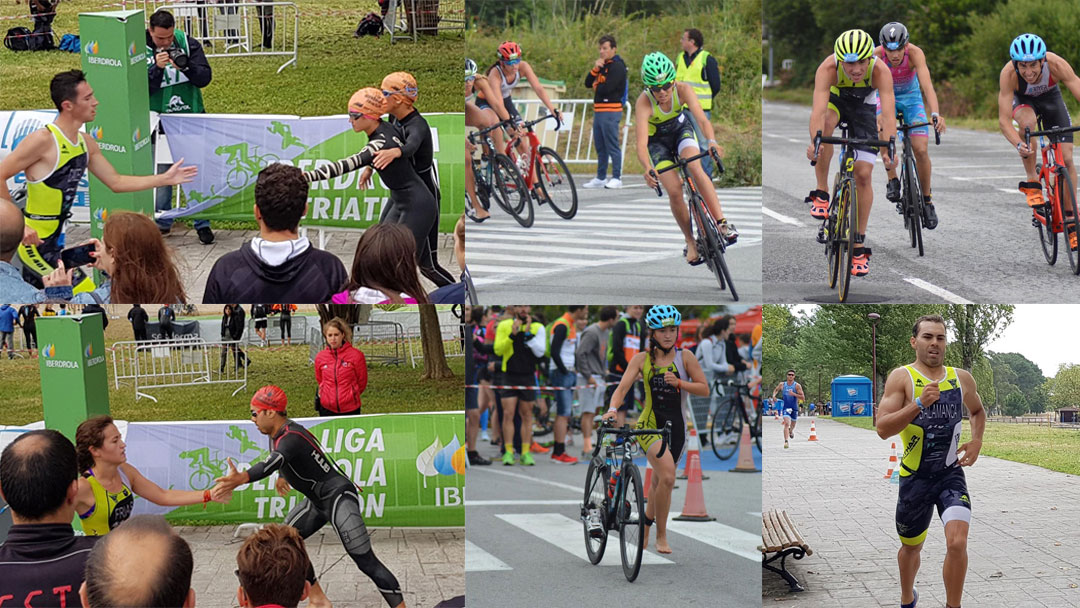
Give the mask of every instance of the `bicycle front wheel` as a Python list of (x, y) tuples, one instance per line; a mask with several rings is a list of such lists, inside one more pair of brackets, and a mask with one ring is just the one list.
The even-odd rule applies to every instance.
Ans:
[(693, 210), (698, 219), (700, 237), (699, 242), (703, 243), (706, 251), (699, 251), (698, 254), (706, 259), (721, 289), (727, 288), (730, 292), (734, 301), (738, 301), (738, 296), (731, 279), (731, 275), (724, 257), (724, 245), (717, 226), (711, 215), (705, 212), (704, 201), (700, 195), (693, 193), (691, 200)]
[(1041, 216), (1034, 208), (1032, 222), (1039, 232), (1040, 242), (1044, 256), (1049, 265), (1055, 265), (1058, 253), (1057, 233), (1053, 229), (1052, 225), (1054, 217), (1053, 205), (1051, 202), (1054, 197), (1055, 182), (1048, 179), (1042, 179), (1041, 182), (1043, 186), (1045, 203), (1040, 210)]
[(906, 199), (906, 207), (909, 218), (909, 230), (911, 238), (911, 246), (918, 249), (919, 256), (924, 256), (924, 249), (922, 235), (923, 202), (919, 178), (914, 159), (909, 159), (906, 168), (906, 187), (908, 191)]
[(495, 164), (496, 199), (505, 210), (512, 215), (520, 225), (527, 228), (532, 226), (534, 219), (534, 215), (531, 198), (525, 183), (513, 162), (506, 155), (496, 154), (493, 160)]
[(584, 534), (587, 553), (590, 562), (595, 565), (600, 562), (604, 554), (608, 537), (608, 531), (605, 508), (605, 497), (608, 474), (601, 458), (595, 457), (590, 463), (586, 479), (584, 500), (581, 514), (584, 528)]
[(638, 468), (632, 462), (623, 467), (623, 477), (622, 490), (619, 497), (619, 521), (621, 556), (624, 574), (628, 582), (633, 582), (639, 574), (645, 539), (645, 507), (642, 482)]
[(838, 240), (835, 236), (839, 219), (839, 185), (832, 197), (828, 211), (828, 216), (825, 221), (825, 229), (828, 287), (831, 289), (835, 288), (839, 276), (840, 258), (838, 246)]
[(576, 215), (578, 208), (578, 199), (575, 185), (572, 177), (565, 163), (555, 151), (546, 147), (540, 147), (536, 167), (537, 175), (544, 195), (552, 209), (558, 216), (564, 219), (571, 219)]
[(710, 441), (714, 454), (721, 460), (728, 460), (737, 451), (742, 428), (742, 421), (735, 411), (735, 406), (729, 401), (720, 405), (715, 412), (711, 432)]
[(841, 188), (840, 201), (836, 240), (836, 249), (840, 259), (838, 296), (841, 303), (846, 302), (848, 296), (853, 263), (855, 240), (855, 234), (857, 230), (857, 197), (854, 188), (853, 180), (845, 180)]
[(479, 162), (474, 159), (471, 161), (473, 165), (473, 174), (475, 178), (476, 193), (478, 201), (485, 211), (490, 211), (490, 190), (489, 186), (482, 176), (480, 169)]
[(1080, 215), (1078, 215), (1075, 191), (1066, 168), (1061, 168), (1057, 175), (1058, 194), (1062, 212), (1064, 216), (1063, 220), (1065, 231), (1064, 239), (1069, 258), (1070, 267), (1074, 275), (1080, 275), (1080, 251), (1072, 247), (1072, 239), (1069, 235), (1075, 235), (1075, 238), (1080, 238)]

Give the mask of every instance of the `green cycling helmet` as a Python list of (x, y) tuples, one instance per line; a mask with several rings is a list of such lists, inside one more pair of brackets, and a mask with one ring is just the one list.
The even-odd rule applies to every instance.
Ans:
[(646, 86), (661, 86), (675, 80), (676, 72), (674, 64), (666, 55), (661, 52), (654, 52), (645, 56), (641, 68), (641, 76), (643, 81)]
[(843, 32), (836, 40), (834, 44), (834, 52), (837, 63), (861, 61), (870, 58), (873, 54), (875, 46), (873, 38), (863, 30), (854, 29)]

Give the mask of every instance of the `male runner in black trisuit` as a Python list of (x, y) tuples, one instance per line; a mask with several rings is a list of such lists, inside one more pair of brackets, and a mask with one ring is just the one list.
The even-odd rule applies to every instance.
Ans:
[[(375, 557), (362, 515), (357, 486), (338, 470), (335, 462), (324, 454), (318, 442), (304, 427), (288, 418), (286, 414), (287, 396), (280, 387), (269, 385), (258, 389), (251, 401), (251, 416), (259, 431), (271, 438), (271, 452), (265, 459), (240, 473), (229, 459), (229, 474), (216, 480), (224, 490), (266, 478), (276, 471), (281, 471), (275, 489), (285, 496), (291, 486), (307, 497), (288, 512), (285, 523), (296, 528), (305, 540), (328, 523), (332, 523), (349, 555), (358, 566), (375, 584), (391, 608), (404, 608), (403, 595), (396, 577)], [(307, 574), (311, 584), (311, 605), (329, 606), (330, 602), (316, 580), (313, 567)]]

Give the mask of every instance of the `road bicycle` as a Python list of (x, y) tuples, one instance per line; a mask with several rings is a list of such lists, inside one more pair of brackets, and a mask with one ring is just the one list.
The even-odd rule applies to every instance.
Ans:
[[(679, 156), (673, 161), (671, 166), (660, 170), (649, 170), (656, 180), (659, 174), (674, 170), (679, 170), (689, 211), (691, 228), (698, 254), (705, 262), (716, 278), (721, 290), (728, 289), (734, 301), (738, 301), (738, 295), (732, 280), (724, 255), (727, 245), (726, 239), (720, 234), (716, 219), (712, 216), (687, 169), (690, 163), (711, 155), (717, 168), (717, 177), (725, 171), (720, 157), (710, 149), (693, 156), (685, 158)], [(663, 195), (658, 181), (655, 190), (658, 197)]]
[(490, 200), (494, 199), (496, 203), (522, 226), (527, 228), (533, 225), (534, 212), (526, 185), (512, 160), (497, 151), (489, 132), (503, 127), (504, 123), (499, 123), (467, 135), (468, 141), (475, 145), (481, 139), (484, 145), (480, 159), (471, 158), (476, 187), (477, 198), (486, 211), (490, 209)]
[[(583, 524), (586, 548), (589, 560), (594, 565), (600, 563), (605, 551), (609, 531), (618, 531), (620, 536), (620, 551), (624, 575), (630, 583), (638, 577), (645, 541), (645, 509), (644, 488), (639, 470), (632, 457), (641, 449), (633, 438), (648, 435), (660, 435), (662, 442), (658, 457), (663, 456), (670, 442), (671, 423), (667, 422), (663, 429), (632, 429), (628, 426), (618, 429), (612, 429), (612, 421), (608, 420), (598, 424), (596, 441), (586, 478), (584, 498), (580, 513)], [(614, 441), (603, 444), (604, 435), (614, 436)]]
[[(1066, 232), (1065, 243), (1073, 275), (1080, 274), (1080, 253), (1072, 246), (1080, 232), (1080, 215), (1077, 210), (1076, 191), (1062, 159), (1059, 136), (1080, 130), (1080, 126), (1033, 131), (1025, 127), (1024, 145), (1029, 145), (1032, 137), (1039, 138), (1042, 160), (1036, 167), (1043, 190), (1047, 193), (1044, 204), (1038, 208), (1033, 208), (1032, 225), (1037, 228), (1044, 256), (1050, 265), (1054, 265), (1057, 259), (1057, 234)], [(1048, 145), (1044, 138), (1051, 140)], [(1040, 118), (1039, 127), (1043, 126)]]
[[(725, 394), (725, 401), (718, 406), (711, 416), (708, 436), (709, 442), (715, 455), (722, 460), (730, 458), (738, 449), (744, 423), (748, 427), (760, 453), (761, 449), (761, 423), (762, 417), (760, 399), (753, 396), (747, 385), (739, 384), (732, 380), (718, 379), (714, 382), (713, 389), (716, 394)], [(747, 413), (744, 399), (750, 399), (753, 404), (753, 418)], [(737, 389), (730, 392), (725, 391), (724, 387)]]
[(905, 229), (909, 231), (911, 246), (918, 249), (919, 256), (924, 256), (924, 247), (922, 235), (922, 231), (924, 220), (924, 203), (921, 186), (921, 181), (919, 176), (912, 146), (910, 142), (910, 131), (923, 127), (930, 126), (934, 132), (935, 145), (940, 145), (940, 135), (934, 127), (938, 119), (933, 119), (933, 126), (929, 121), (907, 125), (903, 125), (903, 112), (897, 112), (897, 117), (900, 123), (897, 128), (902, 135), (903, 142), (900, 181), (902, 190), (901, 199), (897, 206), (904, 219)]
[(842, 133), (841, 137), (825, 137), (819, 130), (814, 137), (814, 159), (810, 165), (815, 166), (821, 144), (837, 144), (842, 146), (840, 167), (834, 179), (834, 187), (827, 215), (818, 234), (818, 242), (826, 245), (826, 254), (828, 269), (828, 283), (830, 290), (839, 284), (838, 295), (840, 303), (846, 302), (849, 292), (856, 241), (857, 224), (859, 215), (856, 186), (854, 176), (855, 154), (854, 146), (887, 147), (890, 155), (895, 157), (895, 136), (888, 140), (848, 138), (848, 123), (842, 121), (838, 125)]
[(547, 203), (558, 216), (564, 219), (571, 219), (576, 215), (578, 208), (578, 199), (575, 184), (567, 166), (563, 160), (553, 149), (542, 146), (540, 141), (534, 130), (533, 126), (547, 119), (555, 119), (557, 127), (562, 123), (556, 115), (550, 114), (520, 125), (526, 129), (525, 137), (529, 147), (528, 153), (523, 157), (517, 149), (517, 145), (522, 136), (515, 136), (506, 143), (505, 154), (514, 162), (531, 194), (535, 192), (534, 188), (539, 183), (540, 191), (537, 197), (538, 204)]

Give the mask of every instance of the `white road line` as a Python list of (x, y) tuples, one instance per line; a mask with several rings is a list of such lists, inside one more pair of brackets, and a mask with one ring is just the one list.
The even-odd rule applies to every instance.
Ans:
[(904, 281), (938, 296), (954, 304), (971, 304), (974, 303), (944, 289), (918, 278), (905, 278)]
[[(496, 517), (581, 559), (588, 563), (588, 558), (584, 543), (582, 523), (559, 513), (535, 513), (533, 514), (497, 514)], [(603, 559), (598, 566), (621, 567), (621, 560), (618, 534), (610, 535)], [(670, 560), (666, 559), (650, 551), (644, 551), (642, 558), (642, 565), (675, 564)]]
[(756, 517), (761, 517), (763, 513), (759, 512), (747, 512), (747, 514)]
[(580, 505), (582, 500), (465, 500), (465, 507), (476, 506), (505, 506), (528, 505)]
[(1026, 175), (1012, 176), (995, 175), (993, 176), (973, 176), (969, 177), (953, 176), (944, 176), (951, 180), (966, 182), (977, 182), (987, 180), (1010, 180), (1008, 181), (1019, 180), (1023, 181), (1026, 180)]
[(467, 539), (465, 541), (465, 563), (464, 570), (468, 572), (491, 571), (498, 571), (513, 570), (510, 566), (493, 555), (485, 551)]
[(778, 213), (766, 207), (762, 206), (762, 213), (784, 223), (800, 227), (804, 226), (804, 223), (792, 217)]
[(753, 561), (760, 561), (762, 553), (756, 548), (761, 542), (761, 534), (755, 534), (716, 522), (689, 522), (670, 520), (668, 524), (668, 530), (684, 535), (722, 550)]
[(489, 468), (484, 471), (485, 473), (517, 478), (527, 481), (533, 484), (540, 483), (568, 490), (580, 495), (584, 497), (584, 483), (580, 486), (575, 486), (558, 482), (543, 479), (532, 476)]
[(978, 168), (1007, 168), (1012, 169), (1016, 166), (1011, 163), (1009, 164), (997, 164), (975, 165), (966, 165), (944, 166), (939, 167), (934, 165), (933, 169), (934, 172), (941, 170), (969, 169)]

